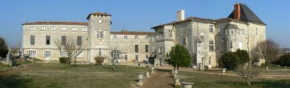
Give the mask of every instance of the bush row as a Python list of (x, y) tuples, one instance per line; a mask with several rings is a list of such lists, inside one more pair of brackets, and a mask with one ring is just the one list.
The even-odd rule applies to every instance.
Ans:
[(218, 61), (219, 65), (220, 66), (228, 69), (229, 70), (235, 70), (238, 66), (239, 65), (243, 65), (248, 62), (250, 61), (249, 55), (247, 51), (243, 50), (239, 50), (239, 49), (235, 52), (229, 52), (224, 54), (220, 57)]

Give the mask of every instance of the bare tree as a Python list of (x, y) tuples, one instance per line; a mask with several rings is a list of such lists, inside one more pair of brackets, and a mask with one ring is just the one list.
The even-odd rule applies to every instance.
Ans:
[(77, 56), (81, 54), (85, 49), (86, 45), (85, 41), (82, 40), (85, 39), (79, 36), (78, 37), (70, 36), (62, 36), (61, 38), (55, 39), (55, 44), (61, 55), (66, 56), (67, 58), (67, 67), (71, 67), (70, 66), (71, 63), (74, 59), (76, 64), (76, 62)]
[(245, 80), (249, 87), (250, 86), (251, 86), (252, 77), (253, 78), (259, 75), (260, 71), (260, 69), (256, 67), (248, 66), (244, 66), (242, 67), (238, 67), (237, 71), (236, 69), (237, 74), (243, 78), (244, 80), (245, 78)]
[(14, 46), (10, 48), (10, 52), (12, 56), (12, 57), (16, 58), (14, 57), (19, 57), (20, 55), (21, 43), (18, 41), (16, 45), (17, 46)]
[(265, 62), (268, 69), (268, 67), (269, 62), (272, 62), (278, 59), (279, 49), (279, 45), (275, 42), (272, 40), (267, 40), (265, 41), (259, 42), (256, 47), (256, 53), (257, 57), (261, 57), (261, 58), (265, 59)]

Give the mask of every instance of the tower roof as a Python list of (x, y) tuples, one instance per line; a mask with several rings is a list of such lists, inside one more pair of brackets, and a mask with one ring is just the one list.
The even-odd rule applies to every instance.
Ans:
[[(240, 4), (239, 2), (240, 8), (240, 12), (241, 10), (240, 14), (240, 18), (237, 20), (247, 22), (252, 22), (267, 25), (261, 20), (260, 20), (258, 16), (250, 9), (249, 9), (247, 5), (243, 4)], [(229, 18), (235, 19), (234, 18), (235, 14), (235, 10), (233, 11), (232, 12), (228, 17)]]
[(100, 12), (93, 12), (95, 13), (90, 13), (87, 18), (88, 20), (90, 16), (91, 15), (96, 15), (107, 16), (111, 16), (111, 14)]

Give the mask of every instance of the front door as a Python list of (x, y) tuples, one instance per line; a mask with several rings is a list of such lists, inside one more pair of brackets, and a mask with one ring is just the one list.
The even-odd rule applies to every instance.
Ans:
[(51, 56), (51, 51), (45, 51), (44, 53), (44, 57), (46, 60), (50, 60)]

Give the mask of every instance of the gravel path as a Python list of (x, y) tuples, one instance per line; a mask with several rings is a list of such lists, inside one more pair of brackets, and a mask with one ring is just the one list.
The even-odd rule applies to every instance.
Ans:
[(174, 88), (173, 86), (174, 82), (172, 77), (171, 76), (170, 72), (162, 71), (155, 71), (155, 73), (151, 74), (150, 73), (150, 78), (145, 81), (143, 87), (141, 88)]

